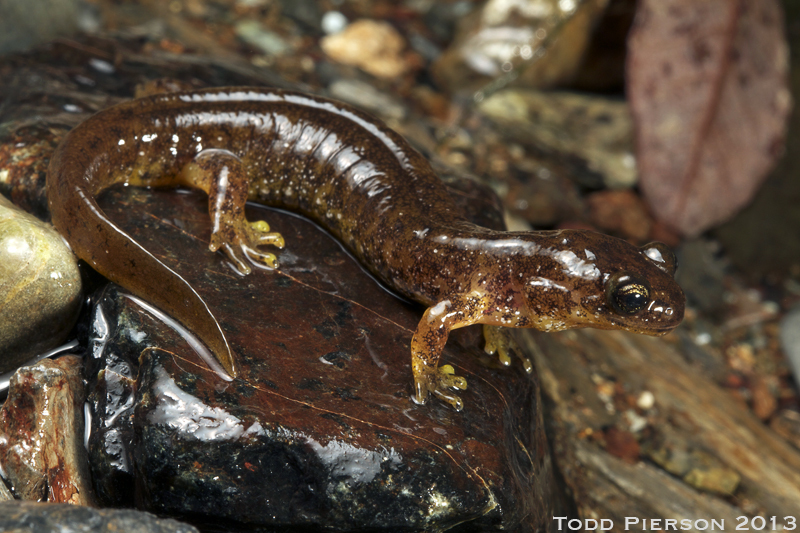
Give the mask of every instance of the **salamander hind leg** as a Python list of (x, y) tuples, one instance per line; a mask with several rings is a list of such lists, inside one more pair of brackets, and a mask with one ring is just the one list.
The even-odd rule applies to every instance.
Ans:
[(515, 353), (520, 360), (526, 372), (530, 373), (533, 368), (531, 361), (523, 355), (520, 348), (510, 334), (507, 328), (484, 324), (483, 327), (483, 334), (485, 342), (484, 351), (491, 355), (497, 355), (498, 359), (503, 366), (510, 366), (511, 362), (511, 352)]
[(245, 217), (245, 205), (248, 197), (249, 179), (243, 164), (236, 155), (226, 150), (208, 149), (198, 153), (192, 161), (183, 167), (179, 175), (179, 182), (184, 185), (204, 190), (209, 195), (209, 212), (212, 224), (212, 231), (209, 247), (210, 251), (222, 250), (234, 264), (239, 272), (246, 275), (252, 271), (247, 259), (274, 269), (278, 266), (277, 258), (273, 253), (259, 251), (258, 246), (271, 245), (280, 249), (284, 247), (284, 239), (279, 233), (271, 232), (268, 224), (264, 221), (248, 222)]

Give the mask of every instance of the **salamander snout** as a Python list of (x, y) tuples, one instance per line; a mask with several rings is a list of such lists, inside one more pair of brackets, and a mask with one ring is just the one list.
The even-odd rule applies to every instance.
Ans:
[(629, 327), (639, 332), (654, 335), (662, 335), (674, 329), (683, 320), (685, 299), (682, 291), (674, 280), (674, 275), (677, 268), (677, 260), (673, 252), (664, 244), (656, 242), (643, 246), (639, 250), (645, 261), (657, 269), (648, 268), (648, 273), (625, 270), (617, 271), (608, 278), (605, 285), (605, 293), (607, 304), (616, 311), (619, 317), (630, 324), (635, 323), (638, 327)]

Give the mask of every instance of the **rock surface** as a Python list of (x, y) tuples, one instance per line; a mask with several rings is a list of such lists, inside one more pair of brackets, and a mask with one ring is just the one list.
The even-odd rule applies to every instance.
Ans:
[(112, 288), (97, 299), (91, 335), (92, 429), (89, 441), (99, 496), (119, 505), (131, 496), (117, 489), (135, 483), (136, 505), (159, 514), (238, 526), (301, 526), (342, 531), (362, 529), (394, 531), (457, 527), (455, 531), (496, 528), (531, 532), (549, 521), (551, 469), (541, 418), (536, 381), (518, 366), (495, 370), (480, 363), (479, 331), (466, 329), (453, 334), (443, 359), (468, 379), (464, 411), (459, 413), (438, 402), (419, 407), (411, 401), (410, 338), (420, 313), (381, 289), (328, 236), (304, 220), (264, 210), (250, 212), (250, 221), (264, 218), (287, 238), (280, 271), (257, 270), (244, 279), (235, 274), (220, 256), (207, 252), (208, 220), (205, 196), (130, 189), (112, 192), (101, 202), (108, 215), (194, 284), (220, 318), (240, 361), (240, 378), (228, 383), (215, 374), (175, 331), (160, 322), (142, 302)]
[(56, 346), (63, 341), (74, 324), (81, 304), (82, 285), (76, 259), (59, 234), (49, 225), (18, 209), (5, 198), (0, 195), (0, 304), (0, 374), (15, 368), (31, 358)]
[(0, 502), (0, 531), (7, 531), (17, 533), (84, 533), (90, 531), (94, 533), (198, 533), (197, 529), (187, 524), (181, 523), (175, 520), (158, 518), (148, 513), (133, 510), (99, 509), (63, 504), (48, 504), (25, 501)]
[(56, 360), (43, 360), (33, 366), (20, 368), (12, 379), (8, 398), (0, 410), (0, 470), (18, 499), (59, 502), (81, 505), (94, 505), (84, 443), (84, 387), (81, 375), (82, 359), (75, 356), (63, 356)]

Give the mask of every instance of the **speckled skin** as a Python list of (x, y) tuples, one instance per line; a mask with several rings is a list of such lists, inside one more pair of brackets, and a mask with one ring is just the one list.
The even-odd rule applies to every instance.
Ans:
[[(431, 393), (459, 408), (462, 401), (449, 390), (466, 388), (466, 380), (454, 375), (451, 366), (437, 367), (450, 330), (472, 324), (557, 330), (575, 327), (615, 328), (661, 336), (681, 323), (684, 307), (684, 295), (674, 280), (674, 257), (662, 244), (638, 248), (618, 239), (588, 231), (497, 232), (466, 222), (425, 158), (379, 121), (342, 103), (297, 93), (260, 88), (225, 88), (186, 93), (175, 93), (134, 100), (100, 112), (73, 130), (54, 154), (48, 173), (48, 194), (53, 221), (77, 254), (102, 274), (165, 311), (195, 332), (232, 376), (236, 374), (235, 360), (217, 320), (191, 286), (104, 217), (93, 197), (115, 182), (141, 186), (190, 185), (207, 191), (212, 224), (211, 250), (222, 249), (244, 274), (249, 273), (248, 259), (275, 266), (275, 255), (256, 251), (262, 243), (283, 247), (283, 239), (264, 224), (244, 221), (245, 199), (292, 210), (317, 221), (342, 241), (372, 272), (403, 295), (429, 306), (412, 338), (411, 349), (417, 401), (423, 404)], [(620, 311), (619, 280), (637, 280), (633, 291), (639, 297), (636, 312)]]

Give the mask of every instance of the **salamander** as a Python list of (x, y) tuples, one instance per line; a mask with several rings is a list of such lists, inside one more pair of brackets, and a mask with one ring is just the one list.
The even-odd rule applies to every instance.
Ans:
[[(248, 200), (297, 212), (317, 222), (343, 243), (376, 276), (401, 295), (427, 306), (411, 340), (412, 399), (422, 405), (433, 395), (459, 409), (464, 405), (457, 392), (466, 389), (466, 379), (455, 375), (452, 365), (438, 365), (449, 331), (473, 324), (554, 331), (580, 327), (624, 330), (662, 336), (682, 322), (685, 298), (674, 278), (676, 256), (661, 242), (638, 247), (619, 239), (592, 231), (566, 230), (515, 232), (491, 230), (466, 221), (427, 160), (399, 135), (377, 119), (343, 103), (301, 93), (265, 88), (239, 87), (161, 94), (128, 101), (97, 113), (71, 131), (57, 149), (48, 168), (47, 189), (52, 220), (77, 254), (97, 271), (168, 314), (195, 333), (232, 377), (237, 373), (236, 358), (215, 315), (189, 283), (106, 218), (94, 198), (113, 183), (145, 187), (188, 186), (207, 192), (212, 226), (209, 250), (223, 252), (243, 276), (251, 272), (251, 262), (277, 268), (277, 257), (262, 246), (284, 247), (284, 239), (263, 221), (248, 222), (243, 213)], [(505, 350), (489, 333), (486, 351)]]

